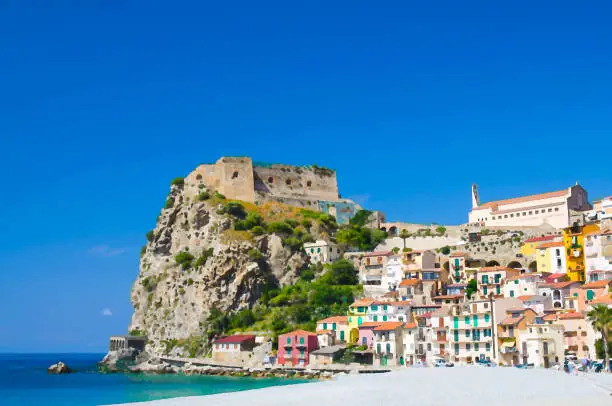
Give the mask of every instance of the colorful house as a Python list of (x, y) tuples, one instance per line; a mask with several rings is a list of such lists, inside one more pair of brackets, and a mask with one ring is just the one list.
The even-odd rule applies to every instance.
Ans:
[(585, 234), (585, 254), (586, 276), (586, 281), (596, 281), (606, 279), (612, 279), (612, 228), (608, 228)]
[(212, 357), (214, 361), (223, 362), (243, 362), (251, 353), (255, 345), (256, 335), (231, 335), (233, 336), (222, 337), (214, 340), (212, 348)]
[(564, 330), (563, 326), (554, 324), (527, 324), (524, 329), (520, 331), (519, 339), (519, 348), (521, 348), (523, 362), (531, 364), (538, 368), (548, 368), (555, 363), (562, 362), (564, 357)]
[(302, 330), (297, 330), (284, 334), (278, 336), (278, 350), (277, 355), (279, 364), (289, 366), (306, 366), (309, 362), (309, 356), (311, 352), (318, 349), (318, 342), (317, 335), (314, 333)]
[(469, 254), (462, 252), (453, 252), (449, 257), (449, 279), (454, 283), (458, 284), (463, 283), (467, 283), (468, 277), (465, 269), (469, 258)]
[(612, 280), (598, 280), (600, 281), (590, 282), (585, 284), (577, 288), (575, 288), (569, 293), (576, 298), (576, 304), (575, 309), (579, 312), (587, 312), (593, 300), (599, 297), (606, 297), (612, 288)]
[(538, 292), (538, 284), (543, 282), (542, 275), (537, 273), (527, 273), (521, 274), (506, 279), (503, 288), (503, 293), (504, 297), (515, 297), (529, 295), (536, 295)]
[[(535, 256), (537, 251), (537, 247), (543, 243), (550, 242), (557, 240), (561, 240), (563, 238), (559, 236), (544, 236), (540, 237), (533, 237), (526, 240), (520, 249), (520, 253), (525, 257), (530, 257)], [(537, 271), (542, 271), (539, 267)]]
[(559, 324), (563, 326), (564, 330), (564, 341), (565, 351), (576, 355), (579, 359), (586, 358), (591, 358), (595, 356), (594, 349), (589, 348), (589, 341), (594, 341), (589, 338), (587, 322), (583, 313), (575, 312), (571, 312), (569, 313), (563, 313), (551, 314), (544, 317), (544, 321), (548, 324)]
[(363, 322), (359, 327), (359, 338), (357, 344), (360, 346), (366, 346), (368, 350), (373, 348), (374, 328), (378, 326), (383, 323), (377, 322)]
[(375, 300), (367, 298), (365, 299), (361, 299), (356, 301), (349, 306), (347, 317), (348, 317), (349, 343), (355, 343), (359, 338), (359, 332), (358, 327), (366, 320), (368, 309), (371, 303)]
[(540, 284), (538, 287), (538, 294), (543, 296), (547, 296), (552, 298), (552, 307), (555, 309), (561, 309), (565, 307), (567, 301), (566, 299), (571, 296), (571, 290), (576, 287), (580, 286), (580, 282), (572, 281), (570, 280), (561, 282)]
[(565, 249), (567, 268), (567, 273), (571, 281), (579, 281), (584, 282), (586, 279), (586, 266), (584, 248), (584, 237), (585, 235), (599, 230), (599, 226), (594, 223), (589, 223), (591, 224), (577, 225), (563, 229), (563, 241)]
[(537, 268), (539, 272), (554, 273), (567, 273), (565, 246), (563, 241), (553, 241), (551, 242), (547, 242), (540, 244), (537, 248), (536, 260), (537, 264)]
[(378, 366), (397, 366), (405, 364), (403, 353), (403, 322), (385, 322), (374, 328), (373, 331), (374, 335), (373, 340), (375, 354), (374, 355), (374, 364)]
[(332, 332), (335, 336), (335, 342), (347, 342), (349, 335), (348, 316), (333, 316), (317, 321), (317, 333), (322, 332)]
[(499, 266), (495, 266), (491, 267), (484, 267), (480, 269), (477, 280), (478, 291), (481, 296), (488, 297), (490, 293), (497, 297), (503, 297), (503, 293), (502, 289), (507, 278), (508, 279), (520, 275), (521, 271), (517, 269)]
[(519, 345), (520, 341), (519, 338), (522, 330), (526, 330), (526, 325), (534, 323), (536, 316), (536, 312), (529, 308), (512, 308), (506, 310), (506, 316), (497, 326), (497, 331), (499, 354), (498, 360), (501, 365), (514, 365), (526, 363), (528, 356), (526, 352)]

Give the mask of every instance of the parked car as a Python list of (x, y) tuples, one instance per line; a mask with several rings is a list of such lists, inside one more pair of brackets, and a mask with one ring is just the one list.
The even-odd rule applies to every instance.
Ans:
[(533, 369), (535, 365), (532, 363), (526, 363), (522, 364), (518, 364), (514, 366), (517, 368), (522, 369)]
[(434, 367), (454, 367), (454, 365), (452, 362), (448, 362), (442, 359), (439, 359), (434, 362)]
[(417, 368), (422, 368), (427, 366), (420, 360), (416, 360), (418, 361), (415, 361), (413, 365), (412, 366), (412, 367)]

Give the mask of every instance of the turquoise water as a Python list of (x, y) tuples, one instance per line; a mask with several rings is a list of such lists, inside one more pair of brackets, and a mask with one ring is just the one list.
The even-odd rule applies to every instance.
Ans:
[[(276, 378), (239, 378), (208, 376), (154, 375), (100, 374), (96, 372), (95, 363), (103, 358), (104, 354), (0, 354), (0, 406), (25, 406), (36, 405), (57, 406), (76, 405), (83, 406), (135, 402), (183, 396), (193, 396), (261, 388), (271, 386), (302, 383), (307, 381)], [(75, 374), (61, 375), (49, 375), (46, 371), (47, 367), (61, 360), (75, 370)]]

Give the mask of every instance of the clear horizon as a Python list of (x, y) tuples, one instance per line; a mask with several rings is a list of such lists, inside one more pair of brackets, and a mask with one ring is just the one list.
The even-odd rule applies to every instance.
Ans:
[(610, 143), (612, 72), (611, 3), (600, 0), (583, 7), (567, 0), (549, 4), (520, 1), (506, 6), (483, 1), (423, 3), (393, 2), (375, 6), (366, 2), (311, 3), (300, 6), (284, 2), (234, 3), (232, 7), (190, 1), (166, 6), (138, 0), (124, 6), (96, 3), (84, 8), (70, 4), (40, 8), (17, 2), (6, 3), (0, 14), (0, 35), (11, 40), (0, 44), (0, 120), (4, 143), (0, 163), (3, 189), (0, 247), (0, 307), (0, 352), (97, 352), (106, 349), (108, 335), (126, 333), (132, 310), (128, 293), (138, 273), (139, 251), (148, 230), (152, 229), (173, 178), (187, 175), (198, 163), (213, 161), (224, 155), (250, 155), (254, 160), (329, 167), (337, 170), (340, 193), (369, 209), (385, 211), (387, 219), (418, 223), (460, 224), (468, 220), (471, 183), (478, 183), (482, 202), (563, 189), (579, 181), (589, 193), (589, 201), (612, 194), (609, 164), (600, 152)]

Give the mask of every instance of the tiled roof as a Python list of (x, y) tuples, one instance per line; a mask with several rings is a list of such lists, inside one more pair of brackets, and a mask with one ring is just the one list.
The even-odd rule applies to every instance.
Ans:
[(374, 328), (374, 331), (388, 331), (393, 330), (403, 325), (405, 323), (401, 322), (383, 322), (378, 326)]
[(214, 340), (214, 343), (232, 343), (237, 344), (242, 343), (246, 341), (255, 340), (256, 335), (233, 335), (231, 336), (224, 337), (217, 339)]
[(519, 316), (521, 317), (517, 317), (513, 318), (514, 317), (508, 317), (501, 322), (500, 325), (515, 325), (520, 322), (523, 318), (523, 316)]
[(420, 280), (416, 279), (405, 279), (400, 282), (399, 287), (407, 287), (414, 286), (418, 285), (422, 283)]
[(359, 328), (365, 328), (376, 327), (380, 325), (382, 323), (380, 322), (364, 322), (357, 327)]
[(612, 234), (612, 228), (607, 227), (602, 229), (590, 232), (585, 234), (585, 236), (596, 235), (608, 235)]
[(458, 252), (451, 253), (449, 257), (469, 257), (469, 254), (467, 253), (458, 251)]
[(558, 237), (556, 236), (545, 236), (541, 237), (533, 237), (526, 240), (525, 239), (525, 243), (538, 242), (549, 241), (553, 240)]
[(519, 296), (516, 298), (522, 301), (527, 301), (531, 300), (537, 296), (535, 295), (522, 295), (524, 296)]
[(582, 289), (597, 289), (604, 288), (611, 284), (612, 284), (612, 280), (599, 280), (601, 281), (596, 281), (587, 283), (581, 286)]
[(348, 316), (332, 316), (318, 321), (316, 322), (319, 323), (334, 323), (347, 324), (348, 322)]
[(405, 323), (403, 326), (403, 328), (408, 329), (412, 329), (417, 328), (417, 324), (414, 322), (408, 322), (410, 323)]
[(547, 282), (551, 282), (556, 279), (567, 277), (567, 274), (563, 273), (554, 273), (545, 278)]
[(562, 197), (568, 195), (568, 189), (562, 189), (564, 190), (550, 192), (539, 194), (507, 199), (495, 201), (488, 202), (480, 205), (478, 208), (494, 208), (499, 205), (506, 205), (527, 202), (558, 197)]
[(368, 252), (363, 255), (365, 257), (385, 256), (388, 256), (393, 255), (393, 251), (376, 251), (372, 252)]
[(557, 320), (557, 315), (555, 314), (548, 314), (543, 317), (543, 320), (548, 321), (553, 321)]
[(316, 330), (316, 334), (325, 334), (334, 333), (334, 331), (332, 330)]
[(356, 300), (355, 302), (350, 305), (351, 306), (356, 306), (354, 307), (361, 306), (369, 306), (372, 302), (373, 304), (374, 300), (369, 298), (364, 298), (362, 299)]
[(523, 273), (525, 274), (521, 274), (509, 277), (508, 279), (507, 277), (507, 281), (512, 281), (522, 279), (527, 279), (535, 277), (540, 278), (542, 277), (542, 275), (538, 273)]
[(552, 241), (554, 242), (548, 242), (541, 244), (536, 248), (540, 249), (543, 249), (557, 247), (564, 247), (564, 243), (562, 242)]
[(316, 334), (311, 332), (299, 329), (297, 330), (282, 334), (286, 336), (287, 335), (291, 336), (292, 335), (303, 335), (312, 336), (316, 336)]

